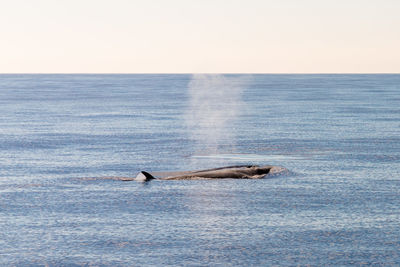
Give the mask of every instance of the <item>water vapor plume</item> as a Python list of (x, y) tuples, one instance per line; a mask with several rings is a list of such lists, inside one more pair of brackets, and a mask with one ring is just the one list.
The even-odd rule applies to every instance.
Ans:
[(208, 74), (194, 74), (189, 84), (188, 90), (189, 100), (186, 116), (186, 123), (190, 137), (196, 144), (194, 153), (202, 155), (223, 153), (234, 150), (236, 142), (235, 131), (235, 124), (238, 117), (241, 113), (244, 105), (242, 99), (242, 95), (244, 87), (244, 79), (239, 77), (231, 76)]

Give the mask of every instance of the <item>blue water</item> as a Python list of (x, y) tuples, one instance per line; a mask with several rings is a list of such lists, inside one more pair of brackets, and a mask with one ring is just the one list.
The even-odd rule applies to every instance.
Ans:
[[(212, 152), (207, 145), (201, 146), (186, 121), (191, 97), (188, 90), (192, 75), (0, 75), (0, 265), (33, 266), (221, 266), (372, 265), (392, 266), (400, 263), (400, 75), (225, 75), (224, 80), (241, 79), (242, 91), (238, 108), (242, 109), (223, 129), (230, 137), (218, 139), (218, 148)], [(217, 167), (222, 165), (267, 164), (284, 166), (291, 171), (287, 174), (261, 180), (154, 181), (148, 183), (126, 182), (102, 179), (106, 176), (135, 176), (138, 171), (173, 171)], [(101, 179), (81, 179), (93, 176)]]

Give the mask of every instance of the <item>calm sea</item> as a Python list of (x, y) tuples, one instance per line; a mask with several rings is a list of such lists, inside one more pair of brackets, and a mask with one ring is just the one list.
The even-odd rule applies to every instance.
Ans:
[[(291, 266), (400, 265), (400, 75), (381, 75), (55, 75), (0, 75), (0, 266)], [(260, 180), (155, 181), (144, 183), (115, 181), (100, 178), (107, 176), (136, 176), (138, 171), (175, 171), (217, 167), (238, 164), (267, 164), (284, 166), (291, 171), (287, 174)]]

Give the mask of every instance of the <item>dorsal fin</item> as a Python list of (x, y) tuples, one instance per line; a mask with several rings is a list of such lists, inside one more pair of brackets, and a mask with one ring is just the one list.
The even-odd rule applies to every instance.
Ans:
[(142, 171), (136, 176), (135, 180), (138, 181), (144, 181), (142, 182), (148, 181), (154, 179), (155, 179), (152, 175), (147, 172), (143, 171)]

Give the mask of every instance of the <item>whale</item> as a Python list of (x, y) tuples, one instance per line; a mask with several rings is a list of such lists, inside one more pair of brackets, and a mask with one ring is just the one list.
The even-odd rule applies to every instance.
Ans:
[[(140, 171), (137, 176), (133, 179), (128, 180), (134, 180), (140, 182), (146, 182), (157, 179), (158, 180), (191, 180), (214, 179), (261, 179), (267, 176), (280, 173), (285, 171), (286, 169), (282, 167), (268, 165), (264, 166), (252, 165), (242, 165), (238, 166), (230, 166), (210, 169), (193, 171), (176, 172), (171, 175), (164, 175), (160, 177), (153, 175), (148, 172), (144, 171)], [(123, 179), (126, 181), (127, 179)]]
[(136, 177), (107, 176), (105, 177), (85, 177), (76, 179), (81, 180), (90, 181), (95, 180), (106, 180), (129, 181), (147, 182), (153, 180), (199, 180), (222, 179), (261, 179), (266, 177), (270, 177), (287, 173), (291, 173), (286, 168), (278, 166), (266, 165), (262, 166), (254, 165), (240, 165), (238, 166), (229, 166), (210, 169), (190, 171), (166, 172), (154, 172), (151, 174), (145, 171), (140, 171)]

